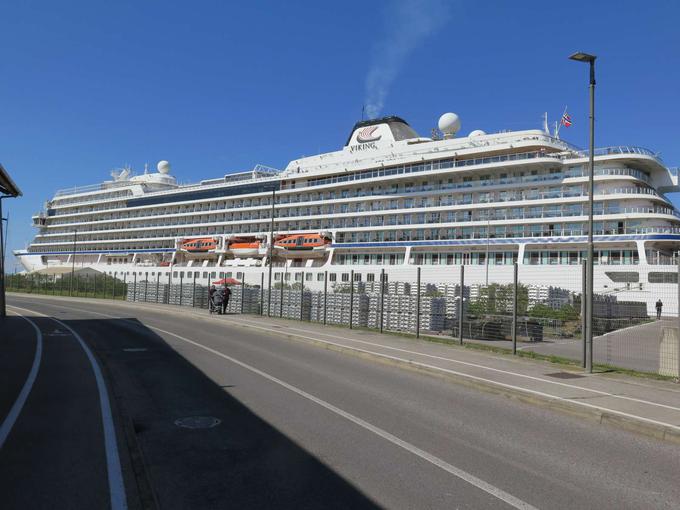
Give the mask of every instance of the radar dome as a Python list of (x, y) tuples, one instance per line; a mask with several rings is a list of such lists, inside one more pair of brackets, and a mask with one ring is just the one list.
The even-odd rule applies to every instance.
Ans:
[(478, 130), (474, 130), (468, 135), (471, 139), (472, 138), (485, 135), (487, 134), (485, 131), (477, 129)]
[(158, 172), (162, 174), (168, 174), (170, 171), (170, 164), (167, 160), (162, 160), (158, 162), (157, 167)]
[(454, 136), (460, 129), (461, 125), (460, 117), (457, 114), (449, 112), (444, 114), (439, 118), (438, 125), (439, 130), (443, 132), (446, 135)]

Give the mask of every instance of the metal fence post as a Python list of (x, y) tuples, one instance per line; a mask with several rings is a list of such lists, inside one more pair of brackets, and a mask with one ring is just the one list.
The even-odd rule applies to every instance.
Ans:
[(144, 302), (147, 302), (148, 298), (148, 272), (149, 271), (145, 272), (144, 298)]
[(127, 299), (129, 294), (128, 292), (127, 279), (128, 272), (127, 270), (124, 274), (124, 276), (123, 283), (124, 287), (123, 291), (125, 292), (125, 299)]
[(582, 339), (582, 367), (586, 369), (587, 345), (587, 339), (586, 332), (587, 328), (586, 321), (586, 300), (587, 270), (586, 261), (584, 258), (581, 265), (582, 267), (582, 282), (581, 305), (581, 317)]
[[(267, 296), (268, 306), (267, 310), (268, 312), (268, 317), (272, 317), (271, 307), (272, 301), (271, 297), (272, 293), (272, 281), (271, 276), (272, 274), (270, 269), (268, 281), (268, 292)], [(271, 261), (269, 261), (270, 267), (271, 265)]]
[(517, 325), (518, 303), (518, 263), (514, 261), (513, 276), (513, 304), (512, 327), (512, 350), (513, 354), (517, 354)]
[(380, 321), (379, 325), (380, 333), (383, 333), (384, 323), (384, 301), (385, 279), (385, 271), (382, 267), (380, 277)]
[(241, 295), (240, 310), (240, 314), (244, 314), (245, 291), (246, 284), (245, 281), (245, 270), (244, 270), (242, 278), (241, 287)]
[(182, 271), (180, 271), (180, 280), (179, 299), (179, 306), (182, 306), (183, 296), (183, 280), (184, 272)]
[(301, 285), (300, 289), (301, 293), (300, 300), (300, 312), (299, 321), (303, 321), (304, 314), (303, 316), (304, 300), (304, 292), (305, 276), (306, 276), (304, 271), (302, 271), (301, 276)]
[(133, 291), (133, 301), (137, 302), (137, 273), (138, 272), (134, 271), (134, 281), (133, 286), (134, 284)]
[(327, 321), (327, 291), (328, 277), (328, 273), (327, 269), (324, 273), (324, 297), (323, 320), (323, 324), (326, 325)]
[(261, 273), (260, 295), (260, 307), (259, 305), (260, 311), (260, 315), (263, 316), (264, 314), (264, 309), (263, 305), (264, 297), (264, 272)]
[(164, 300), (165, 304), (169, 304), (170, 303), (171, 285), (172, 271), (169, 271), (168, 274), (168, 289), (166, 295), (166, 299)]
[(195, 270), (193, 273), (193, 277), (192, 296), (192, 307), (195, 307), (196, 295), (196, 276), (197, 272)]
[(350, 305), (349, 324), (349, 328), (352, 329), (353, 327), (353, 312), (354, 290), (354, 270), (351, 270), (350, 279)]
[(282, 319), (283, 315), (283, 304), (284, 290), (285, 280), (282, 280), (282, 282), (280, 294), (280, 301), (279, 305), (280, 311), (280, 316)]
[(421, 287), (421, 268), (419, 265), (417, 268), (417, 278), (416, 305), (416, 338), (419, 338), (420, 334), (420, 309)]
[(157, 272), (156, 287), (156, 298), (155, 302), (158, 303), (159, 301), (159, 295), (160, 277), (160, 271)]
[(464, 316), (465, 312), (464, 308), (464, 265), (461, 259), (460, 278), (460, 284), (459, 317), (459, 344), (463, 346), (463, 338)]

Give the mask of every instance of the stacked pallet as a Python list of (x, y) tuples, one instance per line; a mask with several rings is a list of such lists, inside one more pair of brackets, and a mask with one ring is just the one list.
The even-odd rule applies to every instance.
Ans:
[[(231, 293), (227, 309), (227, 313), (235, 313), (260, 314), (260, 288), (248, 287), (244, 289), (240, 286), (230, 287)], [(243, 296), (243, 307), (241, 306), (242, 300), (242, 294)]]
[[(416, 314), (417, 306), (417, 297), (412, 295), (384, 294), (383, 328), (391, 330), (415, 332), (417, 320)], [(424, 331), (442, 331), (445, 326), (446, 302), (445, 298), (423, 296), (420, 300), (420, 329)], [(380, 325), (380, 295), (373, 294), (370, 298), (368, 320), (368, 327), (379, 329)]]
[[(350, 302), (352, 313), (352, 325), (362, 327), (367, 326), (369, 310), (369, 299), (367, 295), (363, 293), (357, 293), (352, 296), (346, 293), (328, 293), (326, 299), (325, 307), (326, 323), (333, 324), (349, 325), (350, 321)], [(324, 318), (324, 295), (321, 291), (312, 295), (311, 308), (311, 320), (322, 322)]]
[(310, 320), (311, 314), (311, 308), (312, 292), (309, 291), (272, 289), (271, 294), (271, 315), (269, 312), (269, 290), (263, 291), (263, 314), (275, 317), (281, 316), (285, 318)]
[(187, 283), (185, 284), (171, 284), (169, 287), (168, 303), (174, 305), (179, 305), (193, 307), (207, 308), (208, 296), (208, 287), (196, 284), (194, 292), (194, 283)]

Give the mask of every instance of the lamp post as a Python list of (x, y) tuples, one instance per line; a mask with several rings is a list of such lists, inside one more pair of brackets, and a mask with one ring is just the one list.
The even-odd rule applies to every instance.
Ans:
[(588, 227), (587, 258), (586, 292), (585, 301), (586, 327), (585, 336), (586, 350), (585, 369), (588, 373), (592, 373), (593, 357), (593, 271), (594, 262), (593, 237), (593, 209), (594, 187), (594, 136), (595, 80), (595, 62), (597, 56), (581, 52), (577, 52), (571, 55), (568, 59), (589, 64), (589, 95), (590, 99), (589, 106), (589, 204)]

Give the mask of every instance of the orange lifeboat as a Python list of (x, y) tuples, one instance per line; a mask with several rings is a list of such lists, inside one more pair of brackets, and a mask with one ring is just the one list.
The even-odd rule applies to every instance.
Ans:
[(205, 253), (215, 251), (218, 245), (218, 240), (213, 238), (195, 238), (191, 239), (184, 239), (179, 248), (190, 253)]
[(260, 249), (262, 245), (262, 241), (254, 238), (237, 238), (230, 241), (228, 245), (228, 250), (232, 253), (234, 257), (243, 258), (255, 257), (260, 255)]
[(281, 236), (274, 242), (274, 247), (279, 255), (295, 258), (315, 258), (323, 256), (327, 252), (328, 246), (331, 242), (328, 238), (320, 234), (306, 233), (308, 234), (294, 234)]

